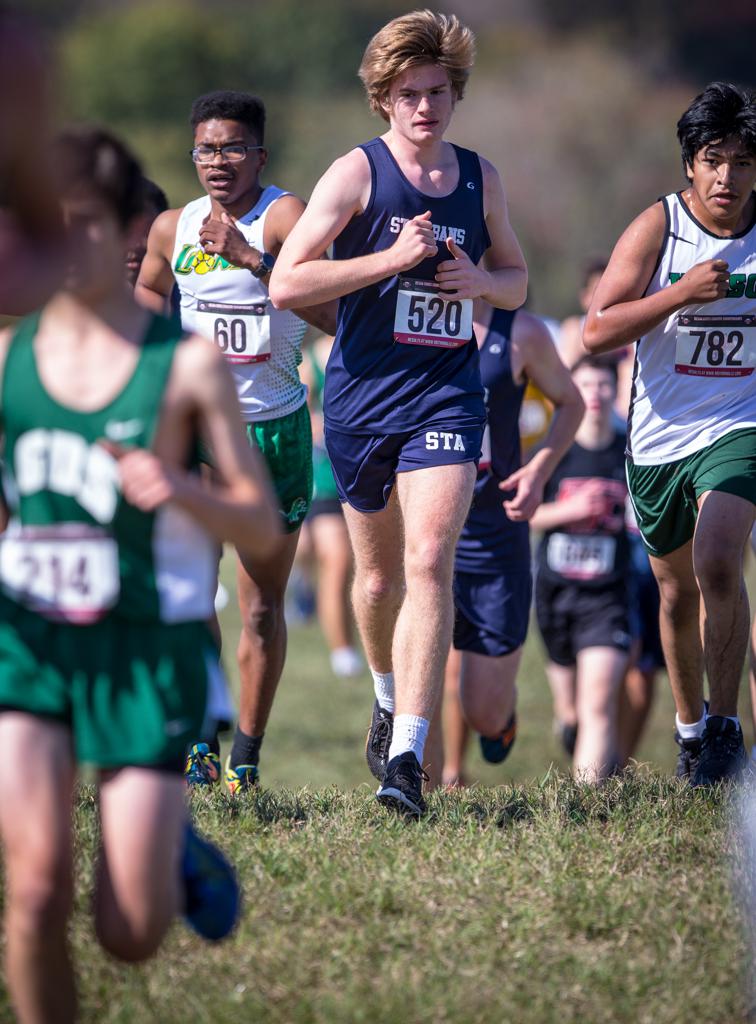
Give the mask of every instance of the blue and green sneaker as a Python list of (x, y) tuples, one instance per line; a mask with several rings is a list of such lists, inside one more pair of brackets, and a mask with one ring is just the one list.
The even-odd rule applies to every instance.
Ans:
[(221, 775), (221, 767), (220, 758), (209, 747), (207, 743), (198, 743), (193, 745), (187, 757), (184, 772), (185, 780), (189, 786), (209, 786), (219, 782)]

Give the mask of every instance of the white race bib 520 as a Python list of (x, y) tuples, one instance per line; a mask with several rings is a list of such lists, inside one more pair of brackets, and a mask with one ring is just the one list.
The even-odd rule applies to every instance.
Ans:
[(405, 344), (445, 348), (458, 348), (466, 344), (473, 336), (472, 299), (451, 299), (444, 296), (436, 282), (400, 277), (394, 327), (394, 342)]

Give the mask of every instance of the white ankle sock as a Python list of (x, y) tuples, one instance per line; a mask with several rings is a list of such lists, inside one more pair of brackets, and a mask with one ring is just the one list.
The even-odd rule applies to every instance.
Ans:
[(689, 724), (681, 722), (679, 715), (676, 714), (675, 719), (676, 728), (681, 738), (685, 740), (694, 739), (700, 739), (703, 733), (706, 723), (706, 715), (705, 711), (703, 717), (697, 722)]
[(394, 672), (380, 673), (371, 668), (370, 670), (374, 683), (374, 690), (376, 699), (383, 710), (393, 714), (395, 705), (394, 700)]
[(412, 751), (422, 765), (423, 751), (429, 728), (429, 720), (413, 715), (401, 714), (395, 716), (394, 720), (392, 740), (388, 754), (388, 760), (408, 751)]

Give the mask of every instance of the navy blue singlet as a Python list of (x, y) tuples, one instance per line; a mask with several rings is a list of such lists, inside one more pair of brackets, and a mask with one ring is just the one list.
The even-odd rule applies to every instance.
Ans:
[(482, 171), (477, 154), (454, 145), (459, 167), (459, 183), (450, 195), (440, 198), (422, 193), (407, 180), (384, 142), (377, 138), (361, 146), (371, 164), (372, 184), (370, 199), (364, 212), (350, 221), (334, 241), (333, 258), (342, 260), (384, 250), (394, 244), (404, 222), (429, 210), (439, 245), (439, 253), (399, 276), (393, 276), (340, 299), (337, 335), (327, 367), (324, 401), (325, 424), (334, 430), (372, 436), (407, 431), (433, 422), (466, 426), (481, 424), (484, 416), (483, 395), (479, 374), (477, 345), (474, 338), (456, 349), (394, 342), (396, 310), (401, 278), (432, 282), (439, 263), (452, 258), (444, 241), (450, 234), (476, 265), (491, 243), (484, 220)]
[[(497, 572), (504, 570), (529, 570), (531, 561), (528, 524), (509, 521), (501, 502), (512, 495), (499, 489), (498, 484), (521, 466), (521, 446), (518, 420), (527, 382), (516, 384), (512, 377), (511, 356), (511, 333), (516, 311), (494, 309), (486, 339), (480, 349), (480, 372), (486, 395), (487, 424), (483, 455), (478, 473), (471, 510), (457, 545), (454, 568), (462, 571)], [(490, 450), (490, 463), (486, 462)]]

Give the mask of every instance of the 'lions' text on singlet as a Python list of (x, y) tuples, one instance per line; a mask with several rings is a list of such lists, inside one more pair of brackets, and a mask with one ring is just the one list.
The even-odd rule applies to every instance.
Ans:
[[(306, 391), (299, 378), (298, 367), (301, 361), (301, 343), (307, 325), (291, 312), (276, 310), (270, 301), (267, 287), (246, 269), (235, 267), (219, 256), (205, 254), (199, 242), (199, 231), (211, 211), (211, 199), (204, 195), (183, 208), (177, 226), (172, 267), (180, 292), (180, 314), (183, 328), (208, 336), (222, 349), (229, 363), (236, 384), (244, 421), (249, 422), (277, 418), (295, 411), (306, 401)], [(250, 245), (262, 253), (265, 219), (272, 204), (287, 193), (274, 186), (267, 186), (252, 209), (235, 223)]]
[(480, 371), (485, 393), (487, 419), (472, 506), (456, 547), (455, 566), (458, 570), (498, 573), (503, 569), (528, 570), (530, 566), (529, 528), (526, 522), (511, 522), (502, 505), (503, 500), (512, 495), (500, 490), (498, 485), (521, 466), (520, 430), (518, 424), (526, 383), (518, 384), (513, 380), (511, 361), (511, 334), (516, 312), (494, 309), (486, 337), (480, 347)]
[(667, 227), (659, 263), (646, 294), (656, 293), (674, 283), (692, 267), (710, 259), (723, 259), (729, 264), (730, 286), (724, 299), (681, 308), (640, 339), (637, 345), (628, 428), (628, 455), (637, 465), (652, 465), (675, 461), (697, 452), (733, 430), (756, 426), (756, 209), (750, 226), (738, 236), (720, 237), (703, 228), (686, 205), (680, 193), (662, 198)]
[(127, 503), (121, 494), (117, 462), (99, 442), (105, 438), (127, 447), (150, 448), (156, 430), (163, 396), (181, 331), (160, 317), (152, 319), (134, 373), (121, 392), (101, 410), (82, 412), (61, 405), (48, 394), (38, 373), (33, 344), (39, 321), (38, 314), (21, 322), (11, 343), (3, 372), (1, 420), (5, 441), (3, 488), (10, 515), (9, 527), (0, 538), (0, 586), (11, 599), (48, 618), (84, 625), (110, 614), (133, 621), (174, 623), (206, 620), (212, 614), (217, 565), (217, 543), (190, 515), (170, 503), (149, 514)]
[(433, 281), (438, 264), (452, 258), (444, 241), (451, 236), (476, 265), (491, 242), (484, 220), (482, 170), (476, 153), (454, 146), (459, 168), (459, 183), (447, 197), (433, 197), (419, 191), (405, 177), (385, 143), (379, 138), (361, 146), (369, 161), (372, 178), (371, 196), (363, 213), (353, 218), (334, 241), (334, 259), (343, 260), (386, 249), (395, 243), (405, 221), (429, 211), (439, 252), (410, 270), (361, 289), (340, 299), (337, 337), (328, 363), (324, 400), (326, 424), (335, 430), (366, 434), (406, 431), (435, 420), (461, 425), (480, 424), (484, 415), (476, 342), (472, 336), (472, 301), (446, 299)]
[(627, 576), (629, 565), (629, 543), (625, 520), (627, 499), (627, 488), (625, 476), (625, 434), (618, 431), (605, 449), (588, 449), (575, 442), (557, 465), (544, 490), (544, 502), (554, 502), (569, 498), (588, 483), (600, 482), (603, 486), (604, 510), (587, 522), (558, 526), (544, 533), (537, 554), (538, 574), (553, 581), (577, 581), (587, 586), (621, 582)]

